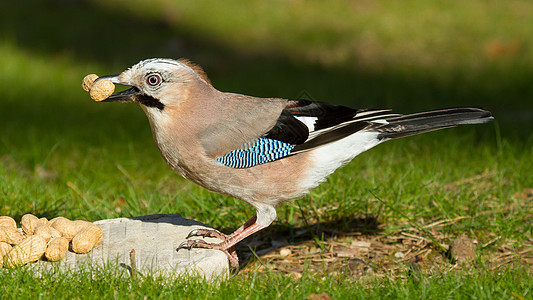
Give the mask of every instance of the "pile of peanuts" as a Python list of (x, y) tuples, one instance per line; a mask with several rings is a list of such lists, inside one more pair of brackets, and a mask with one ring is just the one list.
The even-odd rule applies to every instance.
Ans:
[(73, 252), (78, 253), (88, 253), (103, 240), (103, 230), (98, 226), (90, 222), (81, 220), (72, 221), (63, 217), (58, 217), (49, 221), (45, 218), (39, 218), (31, 214), (27, 214), (21, 217), (21, 229), (17, 228), (17, 225), (14, 219), (8, 216), (0, 216), (0, 267), (4, 266), (10, 268), (21, 266), (39, 260), (44, 256), (48, 261), (59, 261), (64, 257), (69, 248), (69, 243)]
[(90, 74), (85, 76), (82, 82), (82, 87), (85, 91), (89, 93), (91, 98), (95, 101), (102, 101), (106, 99), (111, 96), (114, 91), (115, 87), (111, 81), (107, 79), (103, 79), (96, 81), (99, 77), (95, 74)]

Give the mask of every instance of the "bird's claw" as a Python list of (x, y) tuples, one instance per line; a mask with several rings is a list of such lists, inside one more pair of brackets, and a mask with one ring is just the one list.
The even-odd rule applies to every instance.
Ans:
[[(219, 250), (223, 252), (227, 255), (230, 265), (234, 270), (238, 272), (239, 268), (239, 260), (234, 246), (227, 248), (224, 247), (224, 242), (217, 244), (208, 243), (202, 240), (188, 240), (183, 242), (177, 247), (176, 251), (183, 249), (187, 249), (191, 250), (193, 248), (198, 248)], [(197, 230), (193, 230), (187, 238), (191, 236), (199, 236), (193, 233), (193, 232)], [(199, 235), (202, 236), (204, 235)]]
[(182, 242), (176, 249), (176, 251), (178, 251), (182, 249), (192, 249), (195, 245), (196, 240), (189, 240)]
[(204, 238), (207, 237), (217, 238), (225, 242), (228, 237), (227, 235), (213, 229), (195, 229), (190, 232), (186, 238), (187, 239), (188, 239), (192, 237), (197, 237), (199, 236)]

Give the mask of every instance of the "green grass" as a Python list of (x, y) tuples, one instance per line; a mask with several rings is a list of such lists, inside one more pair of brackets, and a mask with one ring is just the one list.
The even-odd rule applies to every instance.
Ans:
[(208, 192), (177, 176), (165, 165), (153, 143), (147, 119), (136, 105), (94, 103), (80, 88), (81, 79), (88, 73), (109, 74), (118, 72), (147, 57), (187, 57), (204, 66), (215, 86), (221, 90), (263, 96), (306, 97), (357, 107), (388, 107), (403, 113), (450, 106), (482, 106), (492, 111), (498, 121), (492, 124), (460, 128), (389, 142), (359, 156), (302, 199), (279, 207), (278, 218), (270, 232), (306, 228), (306, 222), (332, 225), (339, 232), (353, 232), (351, 219), (367, 216), (376, 217), (385, 235), (410, 225), (465, 216), (469, 217), (442, 228), (440, 233), (453, 238), (464, 232), (482, 244), (497, 236), (502, 238), (482, 249), (473, 269), (427, 271), (418, 281), (409, 276), (409, 271), (357, 278), (304, 272), (300, 279), (289, 278), (282, 272), (268, 267), (255, 269), (257, 263), (228, 281), (212, 286), (190, 279), (174, 281), (162, 278), (139, 281), (114, 276), (113, 269), (82, 274), (33, 276), (24, 270), (0, 272), (2, 296), (91, 298), (93, 288), (106, 297), (125, 297), (252, 298), (304, 298), (324, 292), (334, 298), (385, 298), (532, 298), (531, 262), (518, 259), (493, 272), (485, 263), (509, 243), (517, 249), (531, 248), (533, 228), (533, 172), (533, 89), (530, 84), (533, 77), (533, 7), (529, 1), (412, 1), (409, 5), (393, 1), (339, 1), (327, 4), (317, 1), (262, 1), (214, 3), (210, 1), (118, 1), (74, 1), (4, 1), (0, 6), (0, 213), (18, 218), (29, 212), (51, 218), (59, 215), (90, 220), (160, 213), (178, 213), (206, 223), (229, 233), (255, 213), (252, 208), (243, 202)]
[[(387, 276), (383, 278), (368, 278), (363, 282), (350, 278), (342, 278), (331, 276), (321, 277), (309, 274), (297, 281), (277, 273), (245, 275), (232, 278), (226, 281), (209, 284), (194, 278), (182, 278), (174, 279), (149, 277), (145, 279), (134, 280), (118, 276), (111, 268), (103, 270), (83, 270), (75, 274), (45, 274), (37, 278), (27, 271), (23, 270), (0, 273), (0, 280), (9, 284), (1, 285), (0, 292), (8, 297), (14, 296), (18, 298), (66, 298), (73, 299), (98, 297), (108, 299), (141, 299), (145, 298), (152, 299), (160, 298), (171, 299), (210, 299), (214, 298), (229, 299), (280, 299), (305, 299), (314, 294), (318, 295), (325, 293), (334, 299), (393, 299), (402, 298), (417, 299), (430, 298), (449, 299), (474, 298), (478, 299), (511, 298), (526, 299), (531, 292), (533, 276), (522, 269), (515, 269), (494, 273), (483, 269), (473, 274), (434, 274), (416, 279), (404, 274), (404, 279)], [(515, 280), (520, 277), (520, 281)]]

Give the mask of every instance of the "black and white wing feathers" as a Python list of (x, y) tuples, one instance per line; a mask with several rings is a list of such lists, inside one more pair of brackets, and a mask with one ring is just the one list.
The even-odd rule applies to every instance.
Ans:
[(291, 100), (286, 107), (276, 124), (269, 132), (265, 134), (265, 138), (271, 138), (293, 144), (294, 148), (292, 154), (299, 152), (308, 150), (343, 138), (356, 132), (374, 127), (380, 127), (383, 123), (373, 121), (387, 118), (401, 116), (386, 109), (354, 109), (343, 106), (328, 103), (305, 100)]
[[(469, 107), (444, 109), (408, 115), (396, 114), (387, 109), (354, 109), (334, 104), (304, 100), (290, 100), (273, 127), (261, 137), (242, 149), (238, 149), (216, 159), (218, 163), (235, 168), (247, 168), (277, 160), (335, 142), (359, 132), (366, 133), (371, 132), (375, 133), (375, 142), (370, 143), (376, 145), (382, 141), (465, 124), (476, 124), (485, 123), (493, 120), (491, 113), (480, 108)], [(362, 152), (368, 145), (361, 145)]]

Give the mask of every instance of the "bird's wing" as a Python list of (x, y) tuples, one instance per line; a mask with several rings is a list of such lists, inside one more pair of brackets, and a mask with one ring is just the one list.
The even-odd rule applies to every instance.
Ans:
[(262, 136), (248, 143), (242, 147), (234, 150), (222, 156), (217, 157), (216, 161), (220, 164), (235, 168), (246, 168), (270, 162), (333, 142), (360, 131), (383, 125), (380, 121), (371, 122), (389, 117), (400, 116), (391, 112), (389, 110), (354, 109), (334, 104), (304, 100), (289, 100), (273, 127)]

